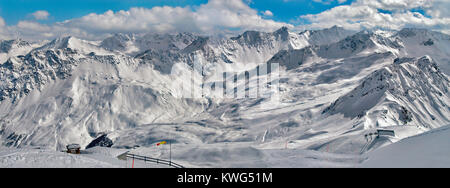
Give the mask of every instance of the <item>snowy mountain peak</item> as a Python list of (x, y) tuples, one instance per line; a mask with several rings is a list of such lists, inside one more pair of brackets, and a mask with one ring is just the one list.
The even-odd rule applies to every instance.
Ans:
[(278, 63), (281, 66), (286, 68), (286, 70), (290, 70), (298, 68), (300, 66), (306, 62), (306, 61), (315, 56), (315, 53), (312, 47), (305, 47), (305, 48), (299, 49), (287, 50), (283, 50), (273, 56), (268, 62), (268, 64)]
[(64, 37), (55, 39), (49, 43), (43, 46), (41, 49), (58, 49), (71, 48), (71, 44), (74, 40), (78, 40), (76, 38), (71, 36), (66, 36), (68, 37)]
[(413, 37), (419, 35), (427, 35), (429, 31), (426, 29), (410, 28), (405, 28), (401, 30), (398, 33), (399, 36), (407, 38), (409, 37)]
[(184, 48), (190, 44), (198, 38), (199, 37), (193, 34), (184, 32), (185, 33), (165, 34), (147, 34), (142, 37), (136, 39), (136, 43), (138, 47), (142, 50), (145, 49), (145, 50), (151, 48), (155, 50), (171, 50), (176, 51), (180, 50)]
[(170, 50), (171, 51), (179, 51), (183, 49), (197, 39), (197, 36), (189, 33), (163, 34), (153, 33), (149, 33), (144, 35), (122, 34), (116, 34), (112, 36), (107, 38), (101, 42), (100, 47), (111, 51), (115, 51), (124, 53), (130, 55), (135, 56), (149, 50), (164, 51)]
[(348, 33), (352, 32), (345, 29), (342, 27), (335, 25), (334, 26), (330, 28), (326, 28), (321, 30), (312, 30), (311, 33), (319, 33), (326, 34), (324, 33), (336, 34), (341, 34)]
[(200, 50), (204, 49), (208, 44), (209, 38), (210, 37), (198, 37), (198, 38), (185, 48), (180, 52), (183, 53), (191, 53)]
[(14, 103), (29, 94), (33, 89), (40, 89), (45, 85), (50, 82), (57, 79), (66, 79), (71, 75), (73, 67), (79, 63), (77, 56), (77, 52), (69, 48), (41, 51), (39, 50), (30, 52), (30, 53), (24, 56), (13, 57), (8, 59), (5, 63), (0, 65), (0, 75), (5, 75), (0, 78), (0, 102), (6, 99), (11, 99), (11, 102)]
[(405, 28), (400, 31), (392, 37), (396, 40), (401, 41), (403, 47), (402, 52), (404, 56), (417, 57), (421, 57), (426, 55), (431, 57), (439, 66), (445, 74), (450, 75), (450, 63), (449, 59), (450, 55), (450, 36), (442, 33), (428, 30), (424, 29), (410, 28)]
[(30, 47), (31, 45), (30, 43), (21, 39), (15, 39), (17, 40), (12, 40), (0, 41), (0, 53), (9, 53), (11, 50), (26, 47)]
[(353, 56), (358, 54), (362, 54), (381, 53), (390, 52), (395, 54), (399, 53), (400, 48), (402, 48), (401, 44), (397, 41), (390, 38), (387, 38), (370, 31), (362, 31), (347, 37), (339, 42), (333, 43), (326, 45), (320, 46), (318, 52), (319, 56), (326, 58), (340, 58)]
[(126, 49), (128, 45), (127, 43), (134, 40), (134, 36), (132, 35), (123, 34), (117, 33), (119, 34), (114, 34), (114, 35), (105, 39), (100, 43), (100, 47), (102, 47), (104, 48), (112, 51), (117, 50), (119, 51), (126, 50)]
[(439, 32), (432, 31), (425, 29), (409, 28), (405, 28), (395, 34), (394, 36), (402, 39), (406, 41), (407, 42), (415, 42), (419, 43), (423, 46), (432, 46), (436, 44), (437, 43), (444, 42), (448, 43), (450, 40), (450, 36)]
[(257, 46), (259, 45), (268, 43), (272, 41), (278, 41), (282, 42), (290, 40), (289, 39), (289, 31), (287, 27), (283, 27), (271, 33), (270, 33), (255, 31), (247, 31), (240, 35), (236, 37), (232, 37), (231, 40), (234, 40), (238, 42), (242, 45), (253, 46)]
[(301, 36), (305, 36), (308, 40), (310, 44), (317, 45), (322, 45), (337, 42), (355, 33), (354, 31), (347, 30), (342, 27), (334, 26), (333, 27), (320, 30), (304, 30), (306, 31), (300, 33), (299, 35)]
[(253, 45), (262, 41), (263, 36), (262, 38), (263, 33), (262, 32), (254, 31), (247, 31), (240, 35), (241, 36), (231, 38), (231, 40), (233, 40), (237, 41), (242, 44), (244, 44)]
[[(450, 109), (446, 107), (450, 105), (450, 94), (448, 90), (450, 83), (448, 78), (445, 74), (441, 73), (436, 63), (429, 56), (425, 56), (420, 58), (399, 58), (394, 61), (394, 64), (376, 71), (365, 78), (359, 86), (349, 93), (341, 97), (323, 111), (323, 113), (332, 114), (342, 114), (346, 117), (353, 118), (365, 118), (364, 125), (367, 128), (400, 125), (411, 125), (422, 126), (425, 128), (435, 128), (449, 120), (444, 114), (448, 114)], [(423, 105), (416, 105), (418, 103)]]
[(289, 31), (288, 27), (283, 27), (274, 32), (274, 34), (275, 36), (283, 41), (285, 41), (289, 40)]
[[(108, 55), (113, 54), (113, 53), (98, 46), (96, 42), (89, 41), (70, 36), (66, 36), (68, 37), (64, 37), (58, 38), (40, 47), (33, 49), (32, 52), (37, 51), (44, 51), (53, 50), (57, 51), (58, 50), (73, 51), (74, 55), (78, 56), (82, 56), (90, 54), (95, 54)], [(65, 50), (68, 49), (70, 50)]]

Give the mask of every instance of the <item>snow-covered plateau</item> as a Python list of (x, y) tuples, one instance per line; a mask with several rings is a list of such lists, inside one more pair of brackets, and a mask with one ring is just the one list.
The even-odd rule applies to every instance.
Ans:
[[(295, 33), (285, 27), (273, 32), (248, 31), (230, 38), (182, 33), (160, 34), (115, 34), (101, 41), (89, 41), (72, 37), (59, 38), (52, 41), (28, 42), (20, 39), (0, 41), (0, 167), (130, 167), (130, 160), (121, 160), (117, 157), (126, 152), (160, 159), (171, 160), (186, 167), (450, 167), (449, 135), (450, 113), (449, 75), (450, 71), (450, 35), (424, 29), (406, 28), (399, 31), (350, 31), (337, 26), (327, 29)], [(79, 156), (62, 152), (68, 144), (80, 144), (82, 151)], [(166, 167), (160, 165), (136, 161), (135, 167)], [(158, 146), (163, 141), (168, 142)]]

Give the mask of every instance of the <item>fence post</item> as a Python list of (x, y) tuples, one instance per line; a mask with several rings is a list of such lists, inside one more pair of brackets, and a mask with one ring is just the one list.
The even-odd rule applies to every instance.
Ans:
[(184, 168), (184, 167), (176, 163), (173, 163), (171, 160), (169, 161), (157, 158), (154, 158), (143, 156), (132, 154), (127, 154), (126, 158), (132, 158), (132, 168), (134, 168), (134, 161), (135, 159), (147, 162), (147, 161), (155, 163), (153, 162), (156, 162), (158, 164), (169, 165), (167, 166), (178, 168)]

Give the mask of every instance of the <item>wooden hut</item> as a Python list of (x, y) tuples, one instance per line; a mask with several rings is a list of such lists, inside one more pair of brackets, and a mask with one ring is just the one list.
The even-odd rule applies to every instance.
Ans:
[(66, 146), (67, 150), (67, 153), (76, 154), (80, 154), (81, 148), (79, 144), (71, 144)]

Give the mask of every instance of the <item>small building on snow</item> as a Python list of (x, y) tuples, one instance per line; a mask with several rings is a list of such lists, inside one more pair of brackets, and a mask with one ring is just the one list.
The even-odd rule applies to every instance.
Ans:
[(378, 129), (377, 132), (378, 137), (383, 136), (390, 136), (395, 137), (395, 133), (394, 130), (388, 130), (382, 129)]
[(81, 148), (79, 144), (71, 144), (66, 146), (67, 150), (67, 153), (76, 154), (80, 154)]

